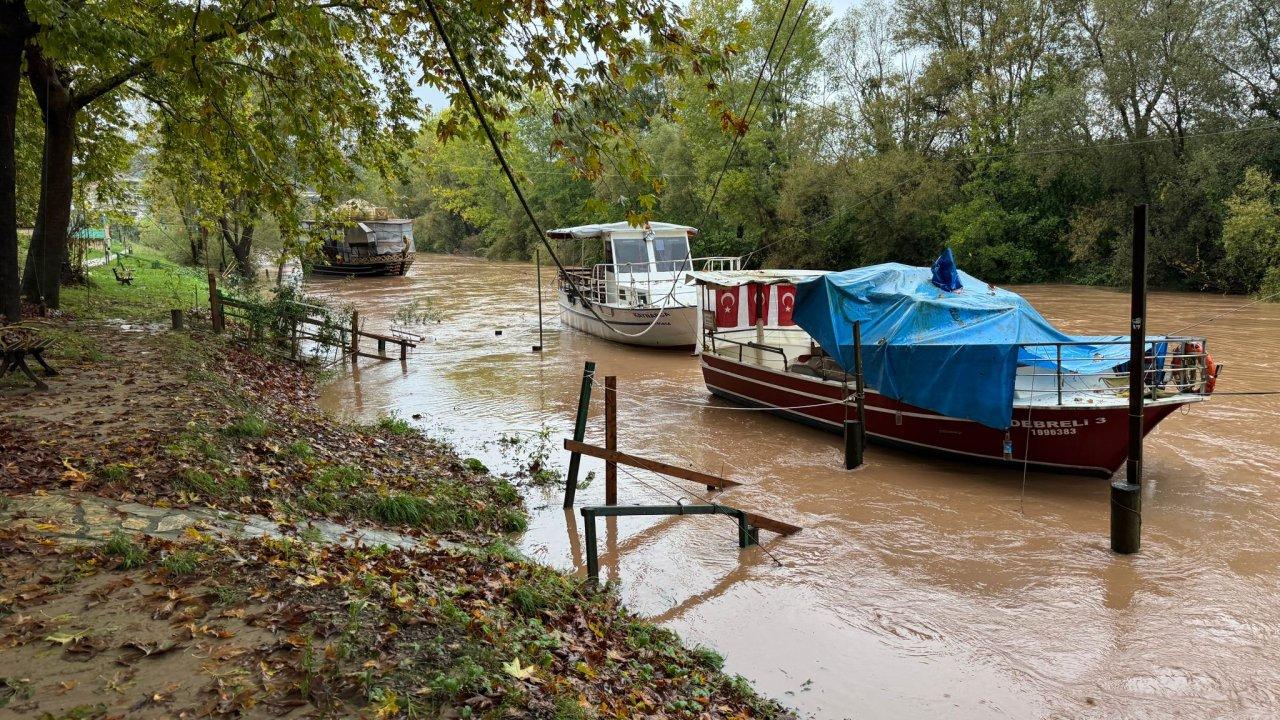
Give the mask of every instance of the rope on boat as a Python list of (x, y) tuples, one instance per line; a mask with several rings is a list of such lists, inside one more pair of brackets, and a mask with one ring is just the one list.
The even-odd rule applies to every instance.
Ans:
[[(633, 395), (629, 392), (621, 392), (614, 389), (616, 395), (633, 403), (641, 406), (656, 402), (672, 405), (711, 410), (756, 412), (767, 412), (781, 410), (792, 410), (807, 409), (845, 404), (845, 401), (836, 400), (803, 405), (768, 407), (749, 407), (714, 405), (659, 397)], [(598, 370), (590, 374), (593, 381)]]

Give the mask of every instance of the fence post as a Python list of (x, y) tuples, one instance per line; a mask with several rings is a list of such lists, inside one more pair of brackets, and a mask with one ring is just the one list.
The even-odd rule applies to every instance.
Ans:
[[(593, 378), (595, 371), (595, 363), (589, 360), (585, 362), (573, 437), (575, 441), (580, 442), (584, 441)], [(580, 452), (571, 452), (566, 482), (563, 507), (568, 508), (573, 507), (577, 486), (577, 481), (581, 458)]]
[(171, 321), (172, 329), (177, 330), (181, 330), (183, 327), (183, 311), (180, 309), (171, 309)]
[(353, 364), (357, 361), (359, 349), (359, 334), (358, 323), (359, 319), (358, 310), (353, 310), (351, 316), (351, 329), (350, 348), (351, 360)]
[(596, 530), (596, 516), (592, 508), (583, 508), (581, 512), (584, 519), (585, 548), (587, 575), (588, 581), (594, 584), (599, 584), (599, 569)]
[[(605, 386), (605, 446), (608, 451), (617, 451), (617, 418), (616, 395), (616, 376), (606, 376), (604, 380)], [(617, 505), (617, 463), (612, 460), (607, 460), (605, 466), (605, 505)]]
[(212, 328), (215, 333), (219, 333), (223, 331), (222, 309), (217, 284), (217, 276), (213, 271), (209, 271), (208, 278)]

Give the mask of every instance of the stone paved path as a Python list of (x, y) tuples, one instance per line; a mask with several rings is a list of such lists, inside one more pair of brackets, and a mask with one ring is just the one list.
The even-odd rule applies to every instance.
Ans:
[[(178, 539), (189, 529), (231, 537), (282, 537), (287, 534), (277, 522), (263, 516), (228, 513), (205, 507), (163, 508), (69, 492), (37, 493), (0, 497), (0, 525), (20, 528), (73, 543), (99, 543), (116, 532), (143, 533), (161, 538)], [(462, 547), (443, 540), (428, 541), (395, 532), (372, 528), (351, 527), (320, 520), (309, 520), (288, 529), (329, 542), (352, 546), (358, 544), (370, 546), (384, 545), (401, 549), (411, 549), (425, 542), (452, 547)]]

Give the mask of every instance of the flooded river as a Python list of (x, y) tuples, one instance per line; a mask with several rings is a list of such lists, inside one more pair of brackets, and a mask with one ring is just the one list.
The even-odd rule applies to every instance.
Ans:
[[(418, 299), (443, 314), (407, 363), (367, 361), (326, 384), (321, 403), (336, 414), (365, 419), (393, 410), (502, 472), (517, 463), (495, 440), (504, 433), (530, 438), (519, 452), (527, 453), (545, 429), (554, 465), (563, 471), (584, 359), (619, 377), (619, 448), (726, 476), (743, 483), (716, 499), (803, 526), (803, 532), (785, 539), (762, 531), (762, 547), (738, 550), (734, 526), (723, 517), (623, 518), (601, 527), (601, 563), (631, 608), (726, 656), (726, 667), (804, 714), (822, 718), (1157, 717), (1271, 717), (1280, 706), (1280, 396), (1221, 396), (1167, 419), (1147, 438), (1143, 551), (1131, 558), (1108, 551), (1108, 484), (1101, 480), (990, 469), (871, 447), (864, 468), (843, 472), (839, 437), (709, 398), (694, 356), (627, 348), (559, 327), (548, 271), (544, 353), (530, 352), (538, 340), (534, 271), (530, 265), (422, 255), (407, 278), (311, 281), (308, 291), (357, 306), (371, 329), (388, 327), (396, 310)], [(1226, 364), (1218, 391), (1280, 390), (1280, 306), (1262, 303), (1200, 326), (1216, 359)], [(1015, 287), (1065, 332), (1123, 335), (1129, 309), (1124, 293), (1072, 286)], [(533, 522), (519, 543), (525, 552), (558, 567), (583, 571), (581, 518), (561, 510), (560, 490), (526, 492)], [(1152, 332), (1171, 332), (1242, 305), (1246, 299), (1154, 292), (1149, 300)], [(619, 475), (620, 503), (670, 504), (672, 497), (700, 498), (701, 487), (639, 472)], [(603, 502), (603, 466), (584, 457), (601, 478), (578, 494), (578, 505)], [(603, 408), (597, 391), (587, 440), (603, 442)]]

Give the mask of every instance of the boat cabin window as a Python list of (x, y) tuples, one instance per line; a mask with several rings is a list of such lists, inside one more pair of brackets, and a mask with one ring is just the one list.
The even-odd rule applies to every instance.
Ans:
[(688, 242), (686, 237), (654, 237), (652, 242), (657, 272), (673, 272), (692, 269), (690, 259)]
[(618, 267), (618, 272), (647, 272), (649, 259), (645, 241), (641, 238), (614, 238), (612, 241), (614, 257), (614, 262)]

